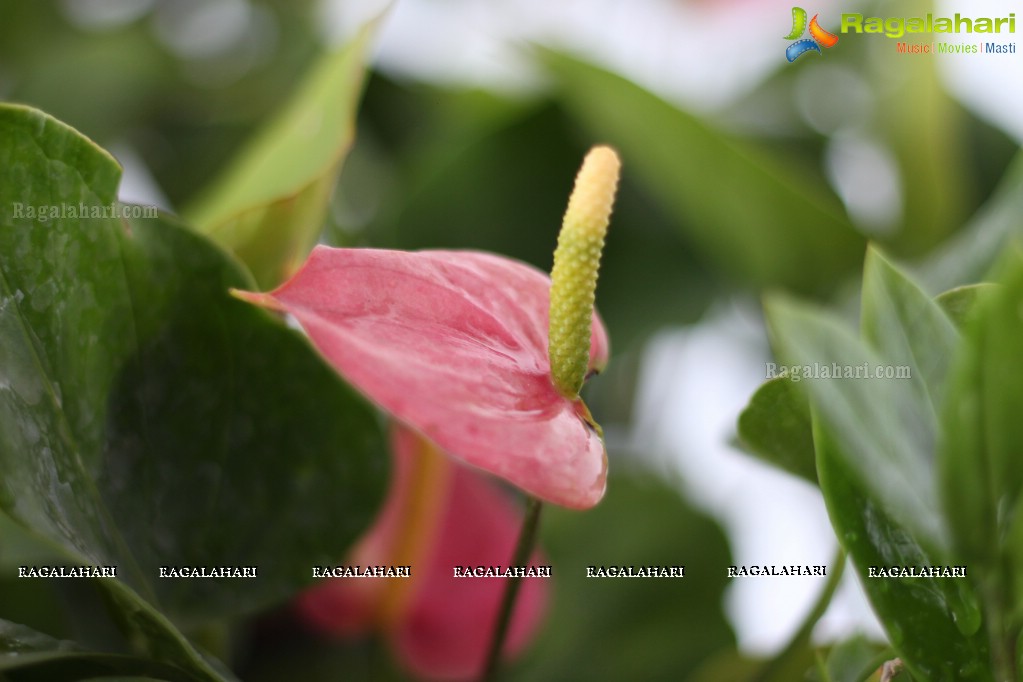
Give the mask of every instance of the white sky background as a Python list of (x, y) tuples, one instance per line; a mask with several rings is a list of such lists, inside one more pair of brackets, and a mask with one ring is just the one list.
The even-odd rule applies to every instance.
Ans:
[[(783, 67), (780, 39), (788, 30), (791, 2), (778, 0), (688, 3), (680, 1), (550, 0), (397, 0), (382, 29), (376, 60), (380, 68), (404, 77), (518, 90), (542, 86), (520, 47), (534, 42), (566, 48), (626, 76), (690, 110), (709, 113), (745, 92), (773, 69)], [(724, 306), (696, 328), (662, 333), (650, 343), (645, 360), (636, 434), (644, 434), (642, 448), (665, 453), (665, 466), (682, 471), (689, 496), (715, 515), (728, 529), (736, 562), (743, 564), (828, 564), (837, 546), (818, 490), (792, 477), (756, 463), (729, 446), (738, 413), (763, 379), (769, 355), (754, 301), (744, 310)], [(818, 579), (746, 579), (734, 581), (726, 603), (743, 649), (766, 654), (782, 646), (812, 604), (824, 581)], [(1023, 141), (1023, 59), (1017, 55), (1003, 58), (938, 58), (949, 90), (981, 116)], [(856, 632), (881, 633), (851, 571), (818, 628), (817, 637), (824, 640)], [(1017, 0), (936, 2), (935, 13), (1002, 17), (1023, 7)], [(383, 3), (330, 2), (327, 25), (341, 33), (375, 11)], [(828, 162), (833, 179), (851, 176), (853, 193), (857, 176), (892, 177), (885, 160), (864, 153), (868, 167), (843, 166), (841, 157)], [(853, 4), (822, 0), (812, 10), (836, 18)], [(870, 151), (869, 144), (856, 144), (856, 149)]]
[[(542, 88), (542, 79), (530, 66), (523, 47), (535, 42), (567, 49), (626, 76), (687, 109), (708, 114), (747, 91), (773, 69), (786, 67), (782, 56), (792, 0), (631, 0), (394, 0), (377, 41), (376, 67), (407, 78), (516, 90)], [(738, 564), (827, 564), (836, 545), (819, 493), (809, 485), (757, 463), (728, 446), (738, 414), (763, 378), (769, 354), (754, 300), (740, 306), (722, 305), (697, 327), (662, 333), (651, 341), (645, 359), (637, 429), (643, 448), (664, 454), (663, 466), (682, 472), (688, 494), (726, 525)], [(773, 652), (785, 642), (824, 584), (820, 579), (749, 578), (734, 581), (726, 604), (744, 650), (761, 653)], [(981, 116), (1023, 141), (1023, 54), (997, 57), (936, 56), (950, 91)], [(857, 191), (877, 198), (879, 177), (886, 188), (897, 186), (884, 150), (863, 139), (837, 137), (827, 169), (855, 215)], [(816, 633), (823, 640), (856, 631), (881, 632), (850, 573)], [(323, 27), (337, 41), (387, 4), (377, 0), (327, 0)], [(935, 13), (1001, 17), (1018, 10), (1017, 24), (1023, 32), (1023, 4), (1016, 0), (936, 0)], [(116, 153), (127, 168), (121, 196), (142, 203), (167, 204), (129, 148)], [(820, 0), (806, 8), (834, 21), (855, 3)], [(206, 11), (239, 9), (242, 0), (208, 0)], [(88, 0), (92, 5), (118, 7), (126, 0)], [(890, 211), (898, 211), (897, 188), (888, 204)]]

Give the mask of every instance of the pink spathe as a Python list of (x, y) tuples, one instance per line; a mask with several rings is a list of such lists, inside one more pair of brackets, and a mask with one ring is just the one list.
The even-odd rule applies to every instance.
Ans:
[[(504, 479), (540, 499), (567, 507), (585, 509), (598, 503), (605, 491), (607, 462), (603, 441), (591, 424), (584, 403), (561, 396), (552, 383), (547, 349), (550, 278), (535, 268), (504, 257), (473, 251), (432, 251), (410, 252), (369, 249), (337, 249), (319, 246), (292, 279), (267, 294), (237, 293), (245, 300), (293, 315), (328, 361), (347, 380), (392, 416), (415, 429), (450, 455)], [(602, 323), (594, 313), (589, 368), (594, 372), (607, 363), (610, 342)]]
[[(499, 578), (454, 578), (454, 567), (505, 566), (512, 556), (519, 531), (521, 512), (494, 481), (450, 460), (407, 428), (397, 427), (393, 435), (394, 469), (388, 498), (376, 522), (352, 552), (350, 564), (364, 566), (411, 566), (411, 578), (332, 578), (302, 594), (295, 605), (305, 621), (328, 634), (345, 637), (376, 631), (383, 633), (401, 664), (418, 678), (442, 680), (474, 680), (481, 673), (507, 580)], [(525, 578), (517, 601), (503, 653), (510, 656), (521, 650), (539, 626), (547, 599), (549, 578)], [(544, 557), (536, 551), (529, 565), (543, 565)]]

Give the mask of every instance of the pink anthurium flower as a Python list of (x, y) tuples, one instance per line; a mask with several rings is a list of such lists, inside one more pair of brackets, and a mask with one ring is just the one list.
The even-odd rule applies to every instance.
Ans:
[[(582, 400), (564, 395), (553, 383), (547, 343), (551, 278), (531, 266), (496, 255), (467, 251), (431, 251), (409, 252), (368, 249), (338, 249), (318, 245), (302, 268), (287, 282), (270, 293), (235, 292), (240, 299), (292, 315), (335, 370), (388, 413), (419, 432), (445, 452), (469, 464), (500, 477), (540, 499), (571, 508), (592, 508), (605, 491), (607, 460), (603, 442)], [(597, 315), (592, 313), (588, 370), (593, 373), (606, 365), (609, 349), (608, 335)]]
[[(382, 631), (402, 665), (419, 678), (455, 680), (475, 678), (480, 674), (507, 579), (454, 577), (454, 567), (505, 565), (517, 540), (520, 512), (495, 482), (451, 461), (411, 430), (398, 426), (392, 436), (395, 464), (389, 496), (377, 520), (348, 558), (353, 566), (411, 566), (411, 578), (330, 579), (300, 595), (296, 606), (302, 619), (325, 633), (343, 637)], [(524, 580), (503, 652), (510, 656), (523, 648), (541, 620), (547, 595), (547, 580), (539, 578)], [(534, 552), (530, 566), (543, 566), (543, 557)]]
[(578, 395), (585, 377), (606, 365), (609, 349), (607, 334), (593, 307), (600, 257), (616, 191), (620, 162), (612, 148), (597, 146), (586, 155), (570, 197), (554, 257), (552, 277), (516, 260), (479, 252), (315, 248), (307, 261), (289, 281), (270, 293), (234, 292), (241, 299), (294, 316), (332, 367), (379, 406), (454, 457), (507, 480), (538, 499), (573, 508), (590, 508), (602, 498), (606, 484), (607, 459), (601, 433)]

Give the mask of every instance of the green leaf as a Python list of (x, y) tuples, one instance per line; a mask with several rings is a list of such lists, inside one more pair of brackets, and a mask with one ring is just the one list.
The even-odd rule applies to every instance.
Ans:
[[(916, 679), (931, 682), (993, 681), (988, 667), (988, 646), (981, 625), (980, 607), (966, 580), (953, 578), (911, 579), (869, 578), (870, 567), (943, 565), (943, 557), (924, 547), (913, 533), (872, 496), (870, 489), (861, 482), (861, 475), (850, 463), (849, 452), (839, 445), (842, 441), (831, 434), (821, 419), (814, 418), (814, 432), (819, 480), (833, 528), (852, 559), (862, 586), (888, 635), (890, 642)], [(878, 478), (886, 478), (889, 469), (879, 468), (874, 475)]]
[[(862, 682), (870, 677), (883, 663), (883, 659), (895, 657), (892, 655), (886, 655), (884, 647), (872, 642), (862, 635), (856, 635), (833, 646), (828, 653), (824, 666), (826, 674), (825, 682)], [(887, 650), (887, 654), (891, 654), (891, 650)]]
[(20, 567), (51, 566), (66, 563), (61, 551), (48, 542), (44, 542), (0, 512), (0, 620), (12, 621), (63, 639), (73, 640), (89, 649), (111, 651), (123, 649), (124, 638), (110, 619), (106, 617), (104, 594), (94, 580), (28, 580), (18, 577)]
[[(909, 278), (898, 270), (874, 248), (869, 248), (865, 264), (862, 301), (862, 333), (869, 343), (881, 353), (888, 365), (908, 367), (910, 390), (916, 394), (914, 402), (922, 406), (920, 417), (928, 422), (927, 430), (933, 434), (937, 428), (937, 407), (940, 403), (950, 358), (958, 338), (951, 321)], [(809, 410), (804, 397), (797, 391), (792, 377), (778, 377), (762, 385), (739, 418), (739, 438), (742, 445), (754, 455), (816, 483)], [(813, 362), (825, 362), (822, 357)]]
[(186, 231), (171, 224), (132, 224), (134, 244), (122, 241), (121, 250), (131, 297), (149, 302), (143, 310), (136, 307), (132, 317), (139, 339), (122, 363), (107, 403), (106, 459), (97, 479), (103, 496), (135, 558), (151, 576), (168, 563), (254, 566), (259, 569), (259, 581), (158, 580), (160, 599), (178, 613), (202, 619), (252, 610), (288, 596), (308, 580), (310, 562), (339, 558), (371, 519), (382, 491), (387, 449), (374, 411), (327, 367), (300, 335), (267, 316), (244, 314), (225, 289), (249, 285), (223, 256)]
[(597, 138), (617, 147), (622, 156), (624, 173), (637, 175), (671, 215), (689, 240), (724, 269), (760, 285), (783, 285), (807, 292), (833, 287), (838, 277), (857, 268), (862, 258), (865, 239), (854, 230), (839, 201), (817, 174), (773, 158), (721, 132), (692, 115), (678, 109), (622, 77), (557, 53), (542, 51), (541, 60), (555, 78), (565, 107)]
[(767, 462), (816, 484), (817, 478), (811, 428), (810, 410), (805, 396), (788, 377), (776, 377), (761, 385), (738, 418), (738, 434), (740, 443), (746, 451)]
[(937, 296), (934, 300), (959, 329), (964, 327), (969, 316), (980, 301), (991, 295), (998, 287), (990, 282), (971, 285), (965, 285), (951, 289)]
[(958, 334), (952, 323), (937, 304), (904, 274), (883, 257), (876, 248), (870, 247), (865, 261), (861, 302), (861, 335), (891, 365), (908, 367), (911, 375), (905, 380), (916, 395), (916, 403), (927, 408), (923, 413), (930, 423), (929, 428), (934, 433), (937, 429), (937, 413), (941, 403), (950, 359), (958, 341)]
[(362, 90), (367, 53), (377, 22), (370, 22), (347, 46), (323, 57), (300, 86), (285, 109), (263, 129), (185, 215), (202, 232), (238, 255), (249, 266), (261, 288), (270, 288), (288, 277), (302, 262), (321, 231), (335, 182), (355, 135), (355, 117)]
[[(1006, 549), (1004, 543), (1020, 502), (1023, 483), (1023, 463), (1020, 459), (1020, 445), (1023, 441), (1023, 423), (1018, 410), (1023, 403), (1023, 355), (1019, 352), (1023, 341), (1023, 316), (1019, 307), (1023, 297), (1023, 257), (1016, 251), (1011, 253), (1000, 286), (991, 289), (978, 304), (964, 326), (963, 342), (957, 352), (948, 397), (942, 412), (943, 434), (939, 455), (942, 472), (945, 509), (957, 546), (969, 560), (985, 565), (994, 570), (999, 569)], [(1017, 552), (1017, 570), (1023, 573), (1021, 546)]]
[(144, 679), (159, 679), (171, 682), (194, 682), (194, 677), (176, 668), (153, 661), (125, 655), (105, 654), (89, 651), (71, 642), (55, 639), (18, 624), (0, 620), (0, 678), (6, 682), (75, 682), (88, 678), (102, 678), (108, 680), (113, 676), (119, 677), (145, 675)]
[[(876, 339), (885, 355), (861, 342), (838, 319), (780, 297), (769, 300), (767, 308), (769, 326), (778, 352), (789, 364), (825, 368), (866, 367), (867, 373), (858, 379), (805, 376), (800, 384), (810, 397), (818, 478), (834, 529), (853, 560), (865, 589), (894, 646), (922, 680), (986, 679), (986, 642), (979, 632), (980, 605), (968, 582), (960, 579), (898, 580), (867, 578), (870, 567), (899, 565), (941, 565), (947, 562), (948, 539), (939, 504), (933, 455), (937, 436), (936, 421), (926, 396), (912, 380), (877, 377), (876, 368), (890, 366), (893, 356), (911, 364), (927, 355), (916, 349), (933, 321), (930, 316), (909, 315), (919, 291), (874, 254), (865, 282), (865, 332)], [(880, 331), (877, 325), (895, 325)]]
[[(205, 680), (222, 677), (174, 627), (162, 608), (180, 622), (195, 623), (251, 611), (287, 597), (308, 580), (309, 566), (341, 556), (372, 518), (383, 491), (386, 470), (383, 435), (373, 410), (324, 364), (300, 334), (227, 294), (228, 287), (251, 288), (251, 279), (223, 252), (168, 218), (33, 218), (26, 207), (50, 206), (110, 211), (120, 170), (112, 158), (73, 130), (36, 110), (4, 105), (0, 109), (0, 510), (63, 550), (69, 564), (117, 565), (119, 579), (99, 581), (156, 658), (175, 663)], [(257, 566), (258, 580), (159, 580), (159, 566)]]
[[(891, 362), (863, 343), (838, 318), (779, 296), (768, 300), (766, 307), (771, 338), (778, 354), (785, 363), (804, 367), (804, 375), (799, 383), (807, 393), (818, 419), (843, 446), (842, 453), (850, 470), (881, 506), (932, 548), (946, 547), (946, 532), (941, 521), (933, 468), (933, 455), (936, 437), (935, 418), (910, 381), (897, 378)], [(818, 469), (821, 455), (817, 452)]]
[(7, 572), (19, 565), (30, 563), (41, 563), (53, 558), (53, 550), (35, 538), (0, 511), (0, 572)]

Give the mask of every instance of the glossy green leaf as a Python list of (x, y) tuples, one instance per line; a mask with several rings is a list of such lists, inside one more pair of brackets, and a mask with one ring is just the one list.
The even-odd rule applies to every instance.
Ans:
[[(76, 639), (79, 632), (72, 621), (73, 616), (84, 612), (83, 604), (78, 599), (83, 592), (94, 598), (98, 592), (89, 581), (74, 581), (26, 580), (18, 577), (18, 567), (52, 565), (62, 562), (59, 550), (40, 540), (0, 512), (0, 619), (18, 623), (66, 639)], [(103, 633), (99, 613), (89, 619), (89, 634)], [(75, 611), (71, 613), (67, 602), (75, 602)], [(79, 642), (87, 646), (91, 643)]]
[(953, 324), (937, 304), (912, 281), (883, 257), (877, 249), (870, 247), (865, 261), (861, 301), (861, 335), (889, 364), (908, 368), (910, 376), (904, 379), (916, 396), (915, 402), (925, 408), (921, 410), (921, 416), (929, 422), (928, 428), (935, 433), (937, 429), (937, 413), (942, 400), (950, 359), (958, 341), (958, 334)]
[(362, 89), (367, 54), (376, 23), (372, 21), (345, 47), (324, 56), (305, 79), (286, 107), (252, 141), (185, 215), (194, 226), (239, 256), (247, 264), (262, 288), (271, 288), (288, 277), (303, 260), (321, 232), (334, 185), (355, 134), (355, 116)]
[(781, 162), (666, 102), (624, 78), (560, 54), (543, 51), (540, 58), (556, 80), (563, 104), (595, 137), (618, 148), (626, 174), (636, 174), (672, 216), (683, 235), (726, 271), (761, 285), (783, 285), (805, 291), (831, 288), (842, 274), (858, 268), (865, 242), (852, 226), (840, 203), (817, 173)]
[[(881, 506), (922, 541), (935, 548), (946, 547), (946, 532), (940, 517), (933, 462), (936, 435), (935, 418), (910, 380), (896, 378), (899, 367), (862, 342), (836, 317), (782, 297), (768, 299), (766, 309), (773, 345), (784, 363), (805, 368), (799, 384), (807, 393), (818, 418), (843, 446), (842, 453), (850, 470)], [(821, 455), (817, 452), (818, 469)]]
[[(27, 107), (2, 106), (0, 118), (0, 507), (14, 520), (63, 549), (67, 562), (117, 566), (119, 579), (99, 581), (154, 658), (172, 662), (207, 680), (221, 675), (159, 612), (164, 609), (180, 622), (191, 623), (251, 611), (284, 598), (308, 581), (309, 566), (340, 557), (374, 515), (386, 477), (383, 439), (373, 410), (330, 371), (301, 335), (227, 294), (228, 287), (252, 287), (252, 280), (223, 252), (166, 217), (127, 219), (60, 217), (43, 221), (23, 207), (59, 205), (111, 210), (120, 170), (111, 157), (62, 123)], [(258, 580), (159, 580), (159, 566), (257, 566)]]
[(158, 679), (170, 682), (193, 682), (195, 678), (181, 670), (158, 662), (130, 656), (98, 653), (86, 650), (71, 642), (55, 639), (18, 624), (0, 620), (0, 678), (6, 682), (75, 682), (89, 678), (100, 678), (109, 679), (113, 676), (123, 679), (127, 676), (146, 675), (134, 679)]
[(997, 289), (997, 285), (990, 283), (980, 283), (978, 284), (960, 286), (942, 293), (936, 297), (935, 301), (958, 328), (962, 328), (972, 312), (979, 302), (989, 296)]
[[(910, 531), (873, 498), (870, 489), (861, 483), (861, 475), (850, 463), (849, 453), (821, 419), (815, 418), (814, 429), (818, 474), (831, 522), (841, 542), (849, 553), (860, 581), (894, 648), (917, 680), (936, 682), (994, 681), (988, 667), (988, 645), (981, 624), (980, 606), (967, 580), (954, 578), (914, 579), (870, 578), (871, 567), (944, 565), (944, 557), (925, 548)], [(873, 475), (882, 479), (889, 471), (881, 467)]]
[[(865, 287), (865, 332), (879, 341), (879, 351), (867, 346), (833, 317), (780, 297), (770, 300), (767, 309), (773, 343), (788, 364), (821, 367), (820, 376), (805, 377), (800, 384), (808, 394), (812, 405), (817, 472), (832, 524), (852, 559), (866, 591), (896, 650), (908, 661), (921, 680), (988, 679), (986, 643), (979, 631), (981, 620), (979, 602), (969, 582), (962, 579), (896, 580), (867, 577), (871, 566), (957, 564), (949, 558), (947, 534), (937, 496), (936, 465), (932, 459), (937, 437), (934, 415), (924, 392), (909, 379), (877, 378), (876, 368), (890, 365), (897, 356), (911, 367), (924, 353), (910, 351), (923, 341), (919, 330), (931, 329), (908, 312), (920, 311), (910, 303), (923, 295), (886, 263), (874, 259)], [(824, 368), (867, 367), (861, 378), (823, 378)], [(894, 325), (895, 329), (876, 330), (876, 324)]]
[(817, 478), (811, 428), (810, 412), (806, 397), (788, 377), (776, 377), (761, 385), (738, 418), (738, 435), (740, 443), (746, 451), (767, 462), (816, 484)]
[(1001, 571), (1005, 539), (1020, 501), (1023, 484), (1023, 462), (1020, 458), (1020, 447), (1023, 442), (1023, 422), (1019, 411), (1023, 401), (1023, 324), (1020, 303), (1023, 299), (1023, 258), (1015, 251), (1010, 257), (1000, 284), (980, 301), (964, 326), (963, 341), (957, 353), (949, 392), (942, 414), (944, 436), (939, 450), (946, 515), (952, 527), (957, 546), (970, 560)]

